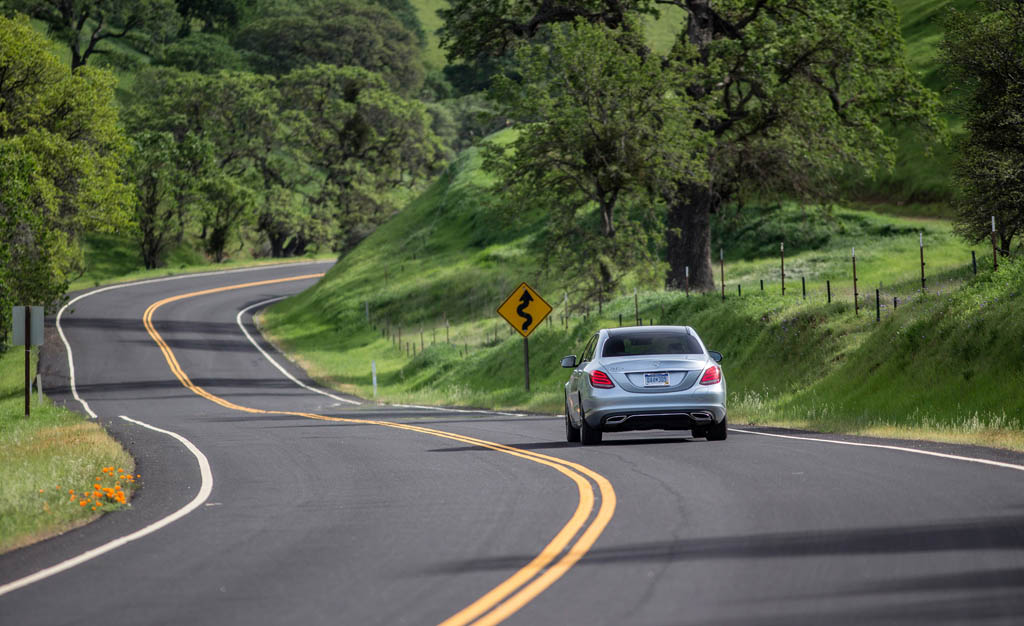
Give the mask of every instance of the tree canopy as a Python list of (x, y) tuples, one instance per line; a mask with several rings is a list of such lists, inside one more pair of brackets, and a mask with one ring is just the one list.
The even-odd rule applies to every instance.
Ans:
[(404, 94), (413, 94), (419, 91), (424, 79), (424, 70), (419, 58), (420, 41), (386, 8), (353, 0), (302, 0), (298, 2), (280, 2), (242, 27), (234, 38), (234, 45), (249, 53), (251, 65), (258, 72), (282, 75), (294, 69), (313, 65), (358, 66), (385, 76), (393, 89)]
[(1000, 248), (1008, 254), (1014, 239), (1024, 232), (1024, 3), (1012, 0), (986, 0), (970, 11), (952, 11), (947, 21), (942, 53), (954, 77), (955, 105), (966, 121), (967, 136), (959, 143), (960, 155), (955, 165), (957, 179), (961, 192), (955, 201), (958, 213), (955, 225), (958, 232), (970, 241), (977, 241), (990, 236), (992, 216), (996, 221), (996, 232)]
[(92, 56), (110, 54), (110, 48), (101, 46), (103, 42), (111, 40), (123, 40), (136, 47), (147, 52), (152, 52), (155, 45), (166, 43), (177, 31), (180, 21), (174, 0), (8, 0), (9, 8), (29, 15), (44, 22), (55, 37), (67, 45), (71, 53), (71, 68), (77, 68), (86, 64)]
[(126, 226), (130, 220), (132, 200), (131, 188), (122, 177), (129, 146), (119, 125), (113, 96), (114, 78), (106, 71), (83, 67), (73, 73), (50, 52), (50, 41), (32, 28), (27, 19), (0, 18), (0, 170), (3, 174), (0, 189), (0, 307), (5, 332), (11, 304), (53, 305), (60, 301), (71, 279), (81, 271), (81, 254), (77, 239), (82, 230), (110, 231)]
[[(934, 129), (937, 100), (907, 69), (897, 15), (888, 0), (651, 0), (615, 1), (585, 0), (478, 3), (456, 0), (447, 12), (442, 36), (451, 57), (467, 60), (543, 39), (545, 25), (579, 19), (614, 30), (636, 30), (637, 17), (665, 4), (685, 8), (687, 18), (679, 26), (677, 45), (663, 61), (686, 70), (685, 92), (707, 113), (695, 122), (693, 132), (708, 132), (715, 139), (705, 161), (711, 175), (706, 183), (696, 184), (683, 177), (664, 198), (669, 207), (666, 231), (669, 287), (682, 287), (685, 268), (690, 268), (690, 284), (705, 290), (714, 287), (710, 258), (710, 215), (722, 202), (742, 197), (796, 194), (819, 197), (834, 190), (836, 178), (850, 167), (874, 171), (892, 164), (893, 142), (885, 133), (885, 124), (917, 122)], [(641, 56), (654, 54), (641, 45), (634, 51)]]
[(226, 37), (221, 35), (202, 32), (195, 32), (166, 46), (154, 60), (155, 64), (175, 67), (181, 70), (205, 73), (214, 73), (220, 70), (245, 70), (247, 65), (242, 53), (231, 46)]
[[(175, 181), (176, 215), (188, 215), (202, 226), (200, 237), (215, 260), (222, 257), (231, 232), (250, 219), (267, 238), (272, 256), (303, 252), (311, 243), (342, 247), (354, 234), (366, 231), (394, 210), (387, 192), (432, 172), (446, 155), (424, 104), (395, 93), (383, 76), (358, 67), (319, 65), (295, 70), (279, 78), (246, 72), (194, 73), (156, 67), (138, 76), (133, 102), (125, 114), (130, 131), (142, 140), (152, 141), (152, 133), (166, 133), (175, 143), (170, 149), (177, 170), (164, 173)], [(139, 171), (138, 185), (146, 189), (156, 189), (146, 170)]]
[(677, 180), (706, 181), (705, 152), (710, 143), (708, 134), (693, 131), (699, 113), (684, 89), (686, 70), (668, 66), (653, 55), (636, 55), (637, 37), (627, 32), (610, 30), (581, 21), (551, 27), (545, 46), (522, 47), (517, 55), (520, 80), (501, 76), (495, 86), (495, 97), (514, 119), (533, 120), (517, 127), (518, 137), (508, 145), (489, 143), (488, 168), (499, 172), (513, 203), (519, 206), (544, 207), (550, 214), (543, 246), (549, 267), (557, 271), (570, 269), (577, 275), (589, 278), (578, 284), (599, 294), (611, 291), (622, 275), (643, 264), (654, 264), (656, 247), (642, 243), (660, 240), (658, 211), (650, 210), (668, 190), (664, 187)]
[(177, 9), (182, 18), (182, 34), (187, 35), (194, 32), (192, 26), (193, 21), (197, 21), (202, 25), (201, 31), (207, 33), (223, 32), (236, 27), (255, 11), (255, 0), (176, 0)]
[(317, 193), (310, 196), (314, 204), (333, 210), (344, 237), (363, 226), (376, 223), (394, 209), (386, 199), (386, 191), (436, 171), (446, 156), (444, 147), (432, 128), (432, 119), (423, 103), (405, 98), (391, 90), (383, 76), (358, 67), (316, 66), (295, 70), (280, 80), (282, 99), (294, 112), (295, 146), (321, 175)]

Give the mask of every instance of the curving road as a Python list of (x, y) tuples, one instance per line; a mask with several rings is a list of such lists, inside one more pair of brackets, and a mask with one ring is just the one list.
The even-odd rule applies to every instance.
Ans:
[[(569, 624), (1020, 624), (1024, 617), (1024, 456), (981, 448), (905, 443), (741, 429), (719, 444), (659, 432), (610, 435), (602, 447), (565, 445), (560, 418), (375, 405), (337, 394), (326, 395), (260, 340), (251, 343), (236, 320), (255, 335), (247, 308), (308, 287), (327, 264), (299, 264), (143, 283), (95, 293), (69, 306), (60, 323), (74, 354), (76, 392), (136, 457), (144, 481), (130, 508), (73, 532), (0, 557), (0, 624), (409, 624), (450, 623)], [(81, 411), (71, 389), (65, 353), (47, 357), (44, 373), (53, 398)], [(118, 539), (122, 545), (28, 584), (27, 577)], [(255, 344), (267, 351), (302, 387), (272, 364)], [(205, 476), (198, 452), (210, 465)]]

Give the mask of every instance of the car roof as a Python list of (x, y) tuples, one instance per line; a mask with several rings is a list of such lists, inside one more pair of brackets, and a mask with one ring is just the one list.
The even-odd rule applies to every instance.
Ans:
[(616, 328), (609, 328), (603, 329), (600, 331), (610, 337), (625, 334), (635, 334), (641, 332), (663, 332), (670, 331), (681, 332), (695, 336), (698, 334), (689, 326), (667, 325), (660, 325), (658, 326), (635, 326)]

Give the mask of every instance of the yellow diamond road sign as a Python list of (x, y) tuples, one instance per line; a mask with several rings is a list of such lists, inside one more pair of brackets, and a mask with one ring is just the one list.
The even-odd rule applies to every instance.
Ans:
[(512, 292), (497, 310), (498, 314), (514, 327), (523, 337), (528, 337), (552, 311), (552, 307), (535, 291), (524, 282)]

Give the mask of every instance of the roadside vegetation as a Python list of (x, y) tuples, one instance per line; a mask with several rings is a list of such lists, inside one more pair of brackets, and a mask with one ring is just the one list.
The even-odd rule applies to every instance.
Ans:
[[(262, 317), (262, 330), (323, 384), (372, 399), (371, 360), (377, 364), (379, 400), (561, 413), (566, 372), (557, 366), (560, 357), (577, 352), (596, 328), (634, 323), (634, 286), (643, 323), (689, 324), (695, 326), (711, 347), (725, 353), (731, 415), (736, 423), (768, 424), (823, 431), (934, 439), (1024, 449), (1024, 324), (1017, 313), (1024, 302), (1024, 261), (1004, 259), (994, 274), (990, 247), (967, 245), (944, 220), (896, 218), (831, 206), (802, 206), (790, 203), (722, 212), (713, 227), (716, 248), (725, 250), (726, 296), (651, 289), (632, 277), (605, 301), (564, 299), (573, 285), (543, 268), (536, 247), (544, 213), (530, 210), (511, 220), (487, 191), (492, 182), (476, 149), (466, 151), (426, 193), (341, 260), (321, 283), (300, 295), (272, 306)], [(524, 391), (521, 337), (493, 312), (522, 279), (530, 283), (556, 309), (530, 338), (531, 392)], [(851, 252), (857, 253), (859, 314), (854, 312)], [(781, 295), (779, 244), (786, 242), (786, 296)], [(925, 242), (927, 289), (920, 291), (920, 240)], [(875, 288), (880, 290), (881, 322), (875, 322)], [(971, 250), (978, 261), (978, 275), (973, 274)], [(508, 142), (510, 131), (493, 139)]]
[(33, 393), (30, 417), (24, 417), (23, 376), (23, 351), (14, 348), (0, 356), (0, 447), (3, 451), (3, 479), (0, 483), (0, 553), (24, 546), (84, 524), (104, 513), (125, 506), (139, 478), (134, 473), (135, 467), (133, 458), (95, 422), (83, 419), (82, 415), (54, 405), (46, 397), (41, 405)]

